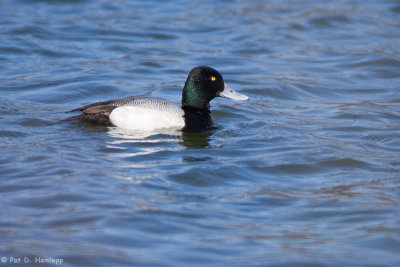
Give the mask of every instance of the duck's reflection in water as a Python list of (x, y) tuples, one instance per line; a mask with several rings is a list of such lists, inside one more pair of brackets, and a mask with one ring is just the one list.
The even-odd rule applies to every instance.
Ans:
[[(125, 145), (130, 144), (137, 144), (137, 146), (141, 148), (142, 152), (139, 154), (147, 154), (162, 150), (170, 150), (171, 146), (166, 143), (178, 143), (187, 148), (205, 148), (209, 146), (210, 137), (213, 135), (214, 131), (194, 132), (183, 132), (178, 128), (172, 128), (160, 129), (156, 131), (132, 131), (116, 127), (109, 127), (107, 132), (113, 139), (107, 143), (107, 148), (112, 149), (125, 149), (133, 147)], [(129, 153), (132, 157), (132, 153)]]
[(212, 131), (194, 132), (182, 132), (181, 144), (186, 147), (189, 148), (205, 148), (209, 146), (209, 143), (211, 139), (211, 137), (215, 131), (213, 129)]
[(172, 128), (160, 130), (156, 132), (134, 132), (115, 127), (109, 127), (107, 133), (111, 138), (106, 145), (106, 149), (111, 157), (117, 157), (118, 159), (113, 161), (118, 162), (112, 176), (119, 179), (128, 180), (135, 183), (141, 183), (150, 179), (159, 179), (161, 176), (173, 174), (177, 171), (177, 168), (181, 169), (186, 166), (187, 162), (199, 161), (190, 150), (193, 149), (202, 149), (209, 146), (210, 137), (214, 132), (188, 133), (182, 132), (181, 130)]

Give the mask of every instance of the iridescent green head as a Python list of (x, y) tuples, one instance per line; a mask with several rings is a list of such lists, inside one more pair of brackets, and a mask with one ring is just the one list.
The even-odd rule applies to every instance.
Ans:
[(182, 107), (192, 107), (200, 109), (209, 109), (209, 102), (214, 98), (219, 96), (229, 98), (236, 100), (244, 100), (248, 99), (248, 97), (233, 91), (230, 87), (226, 85), (222, 76), (219, 72), (214, 69), (210, 67), (204, 66), (200, 66), (192, 69), (189, 74), (184, 87), (182, 95)]

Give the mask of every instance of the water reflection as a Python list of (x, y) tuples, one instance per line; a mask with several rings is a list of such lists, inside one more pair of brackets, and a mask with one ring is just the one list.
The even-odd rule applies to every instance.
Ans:
[(156, 143), (164, 141), (174, 141), (181, 135), (181, 131), (177, 128), (173, 128), (161, 129), (157, 131), (131, 131), (124, 129), (116, 127), (109, 127), (107, 132), (109, 136), (113, 137), (115, 139), (109, 144), (116, 145), (127, 143)]
[(193, 155), (187, 148), (203, 148), (208, 147), (213, 132), (187, 133), (183, 132), (179, 129), (166, 129), (150, 132), (134, 132), (114, 127), (109, 127), (107, 133), (111, 138), (105, 143), (105, 151), (109, 156), (118, 158), (120, 162), (117, 166), (114, 165), (112, 176), (119, 179), (131, 181), (138, 184), (143, 182), (150, 183), (157, 180), (161, 177), (172, 176), (178, 176), (187, 183), (188, 179), (192, 182), (193, 176), (188, 177), (182, 170), (184, 170), (194, 162), (209, 161), (211, 158), (207, 156), (198, 157)]
[[(135, 131), (134, 132), (116, 127), (109, 127), (106, 133), (114, 139), (107, 144), (107, 148), (112, 149), (125, 149), (124, 145), (134, 143), (139, 144), (144, 143), (148, 144), (152, 143), (152, 144), (178, 141), (183, 146), (189, 148), (204, 148), (209, 146), (210, 138), (213, 135), (214, 131), (209, 131), (194, 133), (183, 132), (178, 128), (161, 129), (156, 131), (145, 131), (141, 132)], [(164, 144), (162, 147), (150, 146), (143, 147), (143, 151), (139, 154), (147, 154), (159, 151), (156, 149), (165, 149)]]
[(186, 147), (191, 148), (205, 148), (209, 146), (209, 144), (211, 137), (214, 133), (216, 131), (205, 131), (203, 132), (194, 132), (196, 133), (190, 132), (182, 132), (182, 137), (181, 144)]

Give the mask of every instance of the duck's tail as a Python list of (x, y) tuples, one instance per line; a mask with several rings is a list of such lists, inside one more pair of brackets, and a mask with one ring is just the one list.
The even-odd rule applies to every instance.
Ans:
[(74, 116), (64, 119), (64, 121), (86, 122), (89, 123), (102, 125), (107, 126), (113, 126), (108, 116), (107, 115), (96, 113), (98, 114), (88, 114), (84, 113), (76, 116)]

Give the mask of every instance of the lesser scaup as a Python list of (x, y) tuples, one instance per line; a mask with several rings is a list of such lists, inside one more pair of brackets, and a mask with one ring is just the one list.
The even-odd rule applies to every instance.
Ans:
[(192, 69), (188, 76), (183, 89), (181, 107), (164, 100), (153, 98), (132, 96), (103, 102), (99, 102), (78, 108), (71, 111), (80, 111), (84, 113), (67, 119), (69, 120), (82, 121), (110, 126), (115, 126), (131, 130), (143, 130), (148, 131), (162, 128), (179, 127), (184, 131), (202, 131), (212, 128), (213, 122), (210, 113), (210, 107), (209, 102), (214, 98), (219, 96), (236, 100), (248, 100), (247, 96), (234, 91), (225, 83), (221, 74), (213, 68), (205, 66), (200, 66)]

